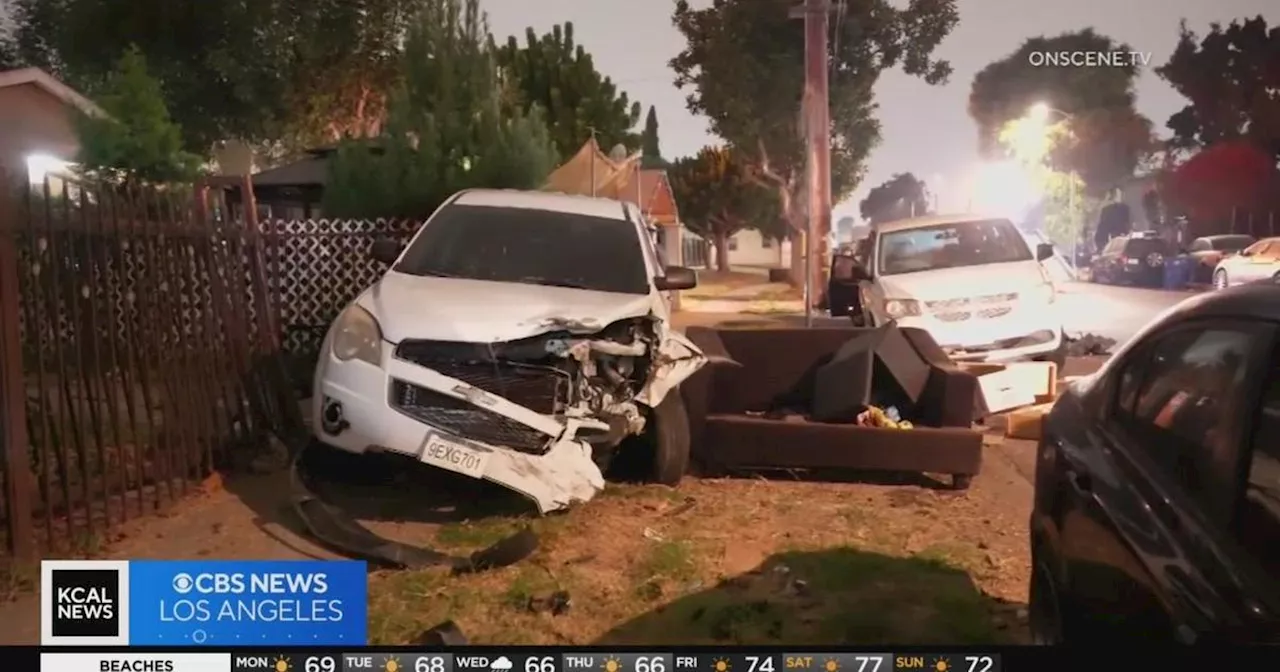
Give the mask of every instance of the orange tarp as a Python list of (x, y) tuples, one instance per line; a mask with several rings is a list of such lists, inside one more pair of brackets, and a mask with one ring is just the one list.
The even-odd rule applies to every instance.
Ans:
[(620, 161), (613, 160), (601, 150), (593, 137), (571, 158), (551, 173), (543, 190), (570, 194), (589, 195), (636, 203), (653, 222), (665, 226), (678, 225), (678, 214), (665, 171), (640, 168), (640, 154), (634, 154)]

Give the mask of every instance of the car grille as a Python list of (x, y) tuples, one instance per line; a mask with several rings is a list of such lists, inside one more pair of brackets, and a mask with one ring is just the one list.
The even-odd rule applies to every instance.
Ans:
[(396, 358), (423, 366), (540, 413), (551, 415), (560, 412), (569, 399), (570, 379), (567, 372), (548, 366), (503, 360), (494, 356), (503, 345), (426, 341), (405, 341), (396, 348)]
[(976, 311), (979, 318), (989, 319), (1004, 316), (1011, 312), (1012, 308), (1008, 306), (1004, 306), (1000, 307), (987, 308)]
[(936, 318), (945, 322), (956, 322), (970, 319), (972, 313), (968, 312), (948, 312), (946, 313), (940, 313), (936, 314)]
[(391, 403), (393, 407), (409, 416), (439, 429), (445, 430), (464, 438), (500, 447), (507, 447), (524, 453), (545, 454), (553, 437), (491, 410), (474, 405), (467, 401), (403, 381), (393, 379), (391, 387)]
[(1018, 296), (1017, 292), (996, 294), (954, 299), (929, 301), (925, 301), (925, 307), (933, 312), (949, 312), (968, 307), (975, 304), (985, 305), (1014, 302)]

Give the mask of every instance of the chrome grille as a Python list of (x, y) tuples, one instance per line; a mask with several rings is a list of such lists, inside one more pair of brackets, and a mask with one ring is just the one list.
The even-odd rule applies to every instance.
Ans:
[(491, 410), (474, 405), (469, 402), (400, 380), (392, 380), (389, 400), (393, 407), (409, 416), (436, 428), (448, 431), (464, 438), (500, 447), (507, 447), (524, 453), (545, 454), (553, 437)]
[(1011, 312), (1012, 308), (1008, 306), (1003, 306), (999, 307), (987, 308), (977, 311), (978, 317), (987, 319), (999, 317), (1006, 315)]
[(928, 301), (924, 302), (925, 307), (933, 312), (948, 312), (969, 307), (974, 304), (980, 304), (984, 305), (1013, 302), (1018, 298), (1018, 293), (1002, 293), (997, 294), (942, 300)]
[(971, 313), (966, 311), (964, 312), (954, 312), (940, 313), (934, 316), (938, 319), (945, 322), (956, 322), (970, 319)]

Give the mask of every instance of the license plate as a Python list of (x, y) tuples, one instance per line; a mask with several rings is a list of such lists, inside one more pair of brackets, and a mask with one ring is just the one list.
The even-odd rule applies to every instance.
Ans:
[(482, 478), (491, 452), (471, 447), (459, 442), (450, 440), (435, 434), (429, 434), (424, 444), (420, 460), (425, 463), (476, 478)]

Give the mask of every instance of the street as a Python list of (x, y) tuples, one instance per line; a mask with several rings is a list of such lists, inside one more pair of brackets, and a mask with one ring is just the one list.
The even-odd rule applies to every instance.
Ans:
[(1067, 333), (1073, 335), (1091, 333), (1117, 340), (1117, 345), (1122, 345), (1135, 335), (1141, 328), (1165, 310), (1194, 294), (1189, 292), (1095, 284), (1082, 282), (1063, 285), (1058, 301)]

